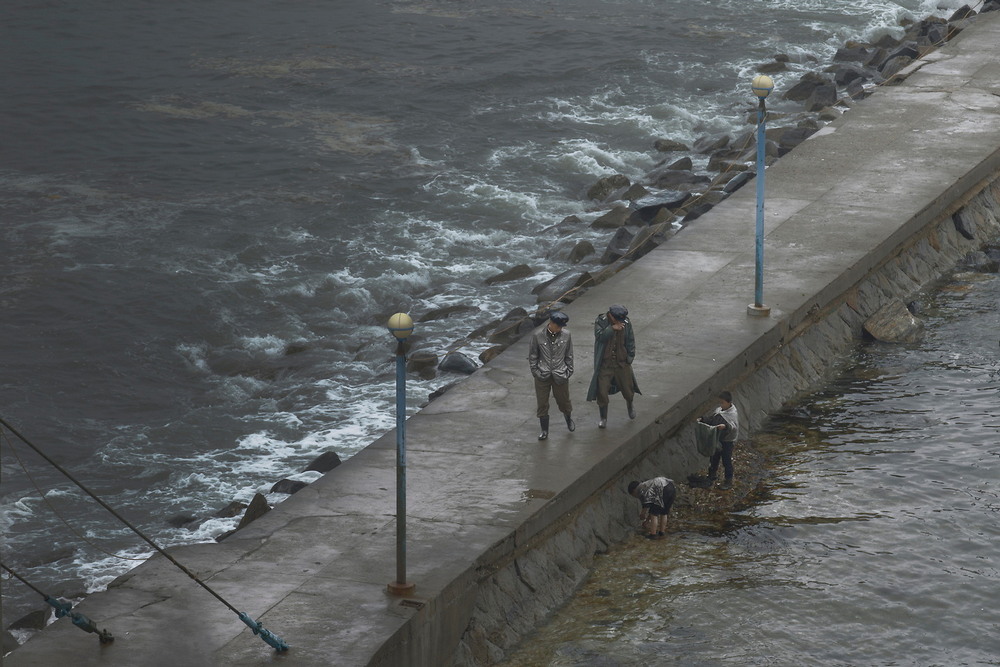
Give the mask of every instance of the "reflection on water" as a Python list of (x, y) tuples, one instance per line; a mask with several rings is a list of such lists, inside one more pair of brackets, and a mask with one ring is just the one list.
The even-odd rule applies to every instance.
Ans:
[(1000, 535), (1000, 416), (1000, 307), (1000, 278), (960, 274), (931, 297), (923, 315), (928, 325), (925, 340), (909, 346), (863, 345), (829, 384), (773, 419), (766, 432), (755, 434), (756, 452), (767, 459), (770, 474), (736, 511), (721, 515), (679, 516), (667, 541), (651, 543), (637, 538), (599, 559), (592, 575), (576, 597), (510, 659), (509, 665), (557, 665), (768, 664), (823, 665), (1000, 664), (998, 558), (993, 546)]

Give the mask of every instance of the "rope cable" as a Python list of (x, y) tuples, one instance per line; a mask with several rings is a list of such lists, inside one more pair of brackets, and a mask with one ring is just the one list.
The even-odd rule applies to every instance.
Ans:
[(42, 500), (48, 508), (65, 526), (71, 532), (82, 541), (104, 554), (118, 559), (141, 562), (147, 560), (147, 557), (139, 558), (126, 556), (108, 551), (82, 534), (64, 517), (60, 513), (42, 490), (30, 472), (4, 430), (0, 428), (0, 443), (6, 443), (6, 449), (12, 453), (21, 468)]
[(252, 620), (247, 613), (240, 611), (152, 540), (98, 496), (78, 480), (68, 471), (37, 447), (4, 419), (0, 416), (0, 425), (5, 427), (46, 461), (65, 476), (116, 518), (175, 566), (238, 616), (253, 631), (255, 635), (259, 634), (264, 641), (275, 648), (279, 652), (287, 650), (288, 646), (283, 640), (264, 628), (260, 622)]
[(48, 595), (28, 581), (4, 563), (0, 562), (1, 567), (28, 587), (44, 598), (45, 602), (54, 607), (56, 618), (69, 617), (74, 625), (89, 633), (97, 634), (101, 645), (115, 641), (113, 635), (105, 629), (100, 629), (90, 618), (79, 612), (74, 611), (72, 602), (60, 600)]

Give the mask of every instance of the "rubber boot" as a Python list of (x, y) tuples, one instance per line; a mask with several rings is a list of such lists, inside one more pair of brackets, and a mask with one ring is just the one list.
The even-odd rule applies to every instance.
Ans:
[(606, 428), (607, 424), (608, 409), (607, 406), (601, 407), (599, 406), (600, 419), (598, 424), (598, 428), (602, 429)]
[(635, 410), (634, 409), (633, 404), (630, 400), (627, 404), (627, 413), (630, 420), (634, 420), (636, 416)]
[(565, 418), (568, 430), (571, 432), (575, 431), (576, 426), (574, 421), (570, 413), (566, 413)]
[(539, 419), (541, 430), (537, 440), (546, 440), (548, 437), (549, 421), (549, 416), (539, 417)]

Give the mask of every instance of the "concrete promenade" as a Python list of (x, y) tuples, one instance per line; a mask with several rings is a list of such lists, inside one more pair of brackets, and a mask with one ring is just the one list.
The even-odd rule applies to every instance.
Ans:
[[(928, 225), (950, 214), (1000, 168), (1000, 11), (979, 16), (961, 35), (908, 68), (902, 84), (884, 87), (768, 168), (764, 300), (773, 310), (770, 318), (750, 318), (745, 312), (754, 295), (754, 186), (748, 185), (654, 251), (567, 307), (576, 341), (577, 371), (571, 386), (578, 429), (570, 435), (555, 411), (549, 441), (539, 443), (524, 339), (408, 421), (408, 571), (417, 591), (405, 601), (386, 595), (385, 585), (395, 578), (395, 434), (390, 433), (224, 542), (176, 548), (170, 552), (220, 593), (292, 645), (289, 653), (277, 655), (211, 596), (158, 556), (123, 577), (106, 592), (90, 596), (77, 608), (117, 637), (107, 647), (62, 619), (3, 660), (7, 666), (91, 665), (132, 667), (220, 665), (449, 665), (492, 576), (522, 557), (598, 495), (619, 524), (634, 520), (635, 502), (620, 491), (624, 480), (664, 439), (682, 430), (721, 388), (735, 388), (750, 368), (782, 345), (816, 313), (828, 309)], [(633, 316), (638, 352), (634, 367), (643, 395), (637, 398), (638, 419), (629, 422), (620, 397), (613, 397), (607, 430), (596, 429), (596, 406), (584, 401), (592, 367), (592, 322), (610, 303), (626, 303)], [(677, 451), (663, 472), (681, 479), (700, 463), (695, 454)], [(459, 653), (459, 661), (489, 661), (497, 653)], [(765, 417), (757, 412), (744, 417), (755, 426)]]

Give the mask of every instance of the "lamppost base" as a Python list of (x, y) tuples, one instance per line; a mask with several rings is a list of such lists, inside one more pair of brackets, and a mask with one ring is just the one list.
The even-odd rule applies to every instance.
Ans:
[(771, 307), (761, 304), (749, 304), (747, 307), (747, 314), (751, 316), (764, 317), (768, 317), (771, 311)]
[(415, 583), (393, 581), (387, 585), (387, 590), (390, 595), (399, 596), (405, 596), (411, 594), (415, 589)]

